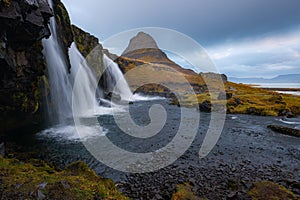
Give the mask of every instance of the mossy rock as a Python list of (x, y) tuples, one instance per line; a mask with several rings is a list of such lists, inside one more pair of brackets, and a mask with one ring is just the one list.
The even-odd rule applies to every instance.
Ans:
[(73, 200), (90, 199), (128, 199), (119, 192), (112, 181), (108, 179), (104, 179), (96, 175), (93, 171), (89, 169), (87, 165), (81, 162), (70, 164), (66, 170), (56, 170), (43, 161), (36, 160), (32, 160), (29, 162), (21, 162), (16, 159), (8, 159), (0, 156), (0, 180), (1, 178), (0, 193), (3, 199), (37, 199), (43, 197), (43, 199), (69, 199)]
[(248, 192), (248, 195), (254, 200), (299, 200), (299, 198), (297, 198), (295, 194), (286, 188), (273, 182), (267, 181), (262, 181), (264, 182), (259, 182), (254, 184), (253, 188)]
[(0, 0), (0, 5), (2, 5), (6, 7), (9, 7), (11, 2), (11, 0)]
[(201, 198), (197, 196), (193, 193), (192, 188), (188, 183), (185, 184), (177, 185), (177, 190), (172, 196), (172, 200), (204, 200), (204, 198)]
[(71, 68), (71, 66), (69, 56), (69, 48), (74, 40), (74, 37), (68, 12), (63, 3), (59, 0), (53, 0), (53, 8), (55, 15), (56, 22), (57, 24), (56, 28), (59, 41), (62, 47), (63, 52), (65, 56), (65, 59), (69, 69)]
[(300, 137), (300, 130), (287, 127), (283, 126), (275, 125), (269, 125), (268, 128), (274, 131), (282, 134), (296, 137)]

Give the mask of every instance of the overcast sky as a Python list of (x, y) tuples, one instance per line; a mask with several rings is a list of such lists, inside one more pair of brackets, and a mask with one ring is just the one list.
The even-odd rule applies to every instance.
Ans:
[(62, 0), (67, 8), (73, 23), (96, 36), (102, 41), (120, 32), (135, 28), (146, 27), (160, 27), (172, 29), (183, 33), (194, 39), (206, 49), (220, 71), (230, 76), (243, 77), (272, 77), (281, 74), (300, 73), (300, 0), (184, 0), (88, 0), (82, 1), (66, 0)]

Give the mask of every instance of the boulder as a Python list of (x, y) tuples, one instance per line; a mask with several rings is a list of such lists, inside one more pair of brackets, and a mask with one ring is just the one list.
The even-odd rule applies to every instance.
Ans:
[(231, 93), (224, 92), (220, 92), (218, 96), (218, 100), (228, 100), (232, 98), (233, 94)]
[(282, 134), (296, 137), (300, 137), (300, 130), (296, 129), (283, 126), (275, 125), (269, 125), (268, 128), (274, 131)]
[(207, 101), (205, 101), (200, 104), (199, 103), (199, 107), (200, 111), (205, 112), (211, 112), (212, 108), (211, 102), (206, 100)]
[(0, 143), (0, 156), (4, 156), (3, 157), (5, 156), (5, 147), (4, 143)]

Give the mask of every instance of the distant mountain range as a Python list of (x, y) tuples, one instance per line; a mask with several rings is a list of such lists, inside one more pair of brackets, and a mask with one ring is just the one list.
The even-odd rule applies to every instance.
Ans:
[(261, 78), (242, 78), (228, 77), (229, 81), (237, 83), (300, 83), (300, 74), (289, 74), (285, 75), (280, 75), (271, 79)]

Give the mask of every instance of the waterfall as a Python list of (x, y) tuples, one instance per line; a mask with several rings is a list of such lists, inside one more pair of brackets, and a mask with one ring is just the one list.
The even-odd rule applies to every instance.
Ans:
[[(44, 53), (47, 64), (49, 88), (50, 93), (47, 97), (46, 103), (48, 112), (50, 125), (69, 125), (73, 123), (73, 115), (83, 117), (102, 114), (106, 114), (112, 112), (106, 107), (99, 107), (99, 104), (95, 98), (104, 92), (99, 90), (97, 80), (95, 74), (91, 69), (84, 58), (79, 51), (74, 43), (71, 46), (69, 50), (69, 54), (71, 69), (68, 69), (66, 58), (62, 49), (57, 33), (55, 17), (50, 18), (50, 24), (51, 36), (47, 39), (43, 39)], [(118, 65), (103, 53), (103, 63), (105, 71), (103, 75), (103, 85), (105, 90), (118, 96), (123, 100), (127, 101), (140, 100), (149, 100), (152, 98), (145, 97), (138, 95), (133, 95)], [(108, 106), (115, 105), (113, 109), (122, 109), (116, 105), (103, 99), (99, 99), (100, 104)], [(76, 108), (76, 113), (73, 113), (72, 106)], [(52, 2), (49, 0), (49, 4), (52, 8)]]
[[(95, 74), (88, 65), (85, 59), (81, 54), (74, 43), (73, 43), (70, 49), (69, 55), (71, 63), (71, 76), (74, 87), (73, 88), (73, 106), (75, 106), (77, 111), (76, 115), (82, 116), (86, 116), (86, 115), (90, 116), (95, 113), (94, 109), (99, 106), (96, 100), (96, 93), (98, 89), (98, 83)], [(74, 76), (76, 76), (76, 81), (75, 83)], [(76, 88), (75, 86), (76, 83)]]
[(49, 116), (50, 124), (62, 124), (66, 123), (68, 119), (72, 116), (71, 107), (71, 95), (72, 87), (70, 79), (70, 75), (68, 72), (66, 61), (61, 47), (60, 46), (57, 38), (55, 18), (53, 16), (50, 20), (50, 25), (51, 35), (49, 39), (43, 39), (44, 55), (46, 59), (48, 80), (50, 89), (50, 94), (47, 98), (47, 108)]
[[(67, 67), (67, 63), (57, 36), (55, 19), (53, 16), (50, 21), (51, 37), (43, 40), (44, 54), (46, 59), (48, 74), (48, 80), (50, 89), (50, 93), (46, 102), (49, 116), (50, 124), (53, 125), (57, 124), (64, 125), (69, 124), (72, 119), (72, 104), (76, 106), (79, 112), (75, 114), (84, 115), (94, 109), (97, 105), (95, 93), (96, 89), (92, 87), (97, 85), (96, 78), (94, 74), (85, 61), (85, 60), (78, 50), (75, 44), (73, 43), (69, 51), (71, 66), (70, 73)], [(76, 87), (73, 92), (73, 87), (75, 80), (76, 77)], [(48, 4), (52, 5), (51, 0)], [(77, 73), (81, 73), (77, 77)], [(72, 102), (72, 94), (74, 102)]]
[(121, 97), (122, 100), (126, 100), (127, 101), (132, 100), (133, 94), (130, 89), (128, 84), (121, 71), (117, 63), (113, 62), (108, 56), (104, 54), (103, 57), (103, 63), (105, 67), (105, 71), (103, 75), (104, 77), (104, 82), (103, 84), (106, 90), (112, 93), (113, 92)]

